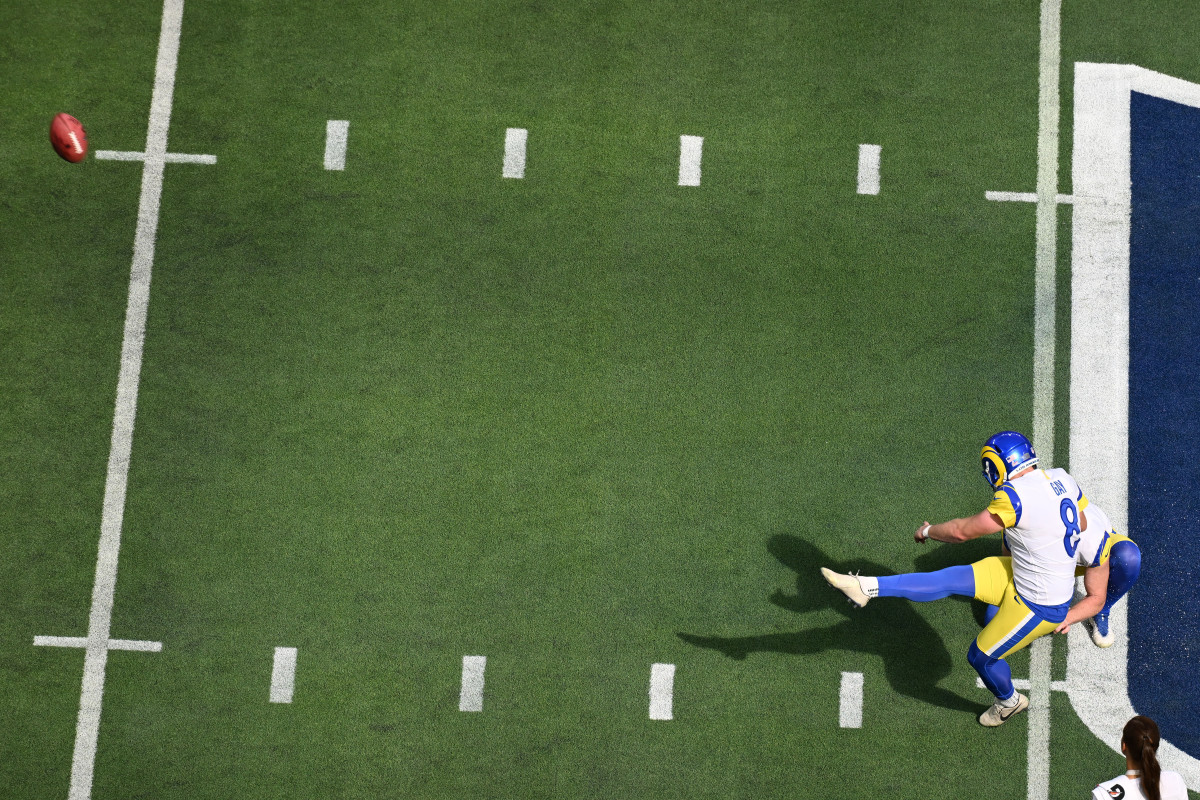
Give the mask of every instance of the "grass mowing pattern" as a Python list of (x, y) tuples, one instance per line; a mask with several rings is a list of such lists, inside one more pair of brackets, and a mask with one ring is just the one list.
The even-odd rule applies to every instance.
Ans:
[[(920, 520), (968, 513), (987, 500), (974, 468), (979, 442), (996, 428), (1030, 428), (1033, 209), (986, 203), (984, 189), (1031, 190), (1036, 129), (1036, 9), (927, 3), (889, 12), (870, 4), (464, 4), (431, 6), (191, 3), (185, 10), (170, 150), (219, 155), (219, 165), (167, 167), (113, 635), (165, 641), (162, 654), (112, 654), (95, 785), (97, 797), (701, 797), (883, 794), (899, 783), (932, 797), (1024, 794), (1024, 721), (985, 735), (973, 719), (986, 702), (963, 655), (978, 626), (966, 603), (876, 604), (853, 615), (816, 581), (821, 563), (888, 572), (955, 564), (992, 552), (986, 544), (915, 551), (907, 533)], [(22, 798), (64, 796), (82, 654), (28, 647), (33, 633), (81, 634), (85, 623), (140, 169), (92, 160), (73, 171), (50, 156), (40, 125), (71, 98), (97, 150), (141, 147), (160, 8), (71, 9), (59, 27), (13, 8), (0, 43), (25, 78), (2, 90), (23, 115), (0, 128), (6, 200), (4, 325), (5, 460), (0, 529), (15, 531), (0, 624), (3, 704), (24, 736), (0, 735), (0, 780)], [(1056, 697), (1052, 797), (1074, 797), (1114, 771), (1103, 750)], [(455, 711), (462, 654), (489, 656), (484, 714)], [(651, 662), (677, 663), (674, 723), (645, 718)], [(273, 646), (300, 648), (294, 705), (266, 703)], [(864, 728), (837, 729), (840, 671), (865, 672)], [(705, 136), (702, 187), (675, 186), (679, 134)], [(882, 195), (854, 195), (858, 143), (883, 145)], [(526, 180), (499, 179), (505, 127), (530, 129)], [(346, 172), (321, 170), (325, 119), (351, 119)], [(26, 41), (78, 56), (73, 99)]]

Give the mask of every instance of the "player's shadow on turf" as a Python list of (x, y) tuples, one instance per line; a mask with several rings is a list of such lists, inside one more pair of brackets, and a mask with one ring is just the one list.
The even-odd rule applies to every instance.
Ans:
[[(947, 567), (970, 563), (1001, 554), (999, 537), (984, 537), (958, 544), (953, 547), (932, 547), (914, 560), (915, 571), (926, 572), (933, 572)], [(981, 601), (959, 596), (953, 596), (939, 602), (950, 602), (965, 603), (971, 605), (971, 612), (980, 628), (986, 625), (985, 613), (987, 606)]]
[[(807, 629), (794, 632), (735, 637), (715, 637), (678, 633), (679, 638), (694, 645), (712, 649), (739, 660), (757, 651), (804, 655), (839, 649), (873, 654), (881, 657), (888, 682), (897, 693), (952, 710), (978, 711), (981, 704), (935, 684), (951, 674), (954, 663), (939, 635), (908, 601), (898, 600), (871, 603), (863, 609), (852, 608), (840, 593), (829, 586), (820, 575), (819, 566), (829, 566), (841, 572), (858, 571), (871, 575), (888, 574), (887, 568), (863, 559), (837, 564), (815, 546), (795, 536), (780, 535), (770, 538), (768, 549), (779, 561), (797, 573), (796, 595), (775, 591), (769, 602), (800, 614), (834, 607), (848, 618), (829, 627)], [(961, 656), (964, 660), (968, 643), (963, 641)]]

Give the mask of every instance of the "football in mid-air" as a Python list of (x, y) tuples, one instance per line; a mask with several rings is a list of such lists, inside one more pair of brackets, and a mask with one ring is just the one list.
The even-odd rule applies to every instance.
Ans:
[(83, 160), (87, 153), (87, 143), (86, 132), (79, 120), (67, 113), (59, 113), (53, 119), (50, 126), (50, 140), (56, 152), (64, 159), (73, 163), (77, 163)]

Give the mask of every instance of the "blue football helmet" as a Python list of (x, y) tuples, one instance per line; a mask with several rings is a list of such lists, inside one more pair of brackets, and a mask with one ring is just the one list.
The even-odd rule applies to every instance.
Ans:
[(982, 474), (993, 488), (997, 488), (1007, 480), (1010, 475), (1037, 464), (1037, 456), (1030, 441), (1023, 434), (1013, 431), (1003, 431), (990, 436), (981, 450)]

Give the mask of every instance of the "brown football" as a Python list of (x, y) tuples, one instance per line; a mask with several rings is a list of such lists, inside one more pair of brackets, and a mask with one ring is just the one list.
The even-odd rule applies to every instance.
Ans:
[(50, 126), (50, 139), (55, 151), (64, 159), (73, 163), (78, 163), (86, 157), (88, 145), (85, 130), (79, 120), (66, 113), (59, 113), (54, 118)]

